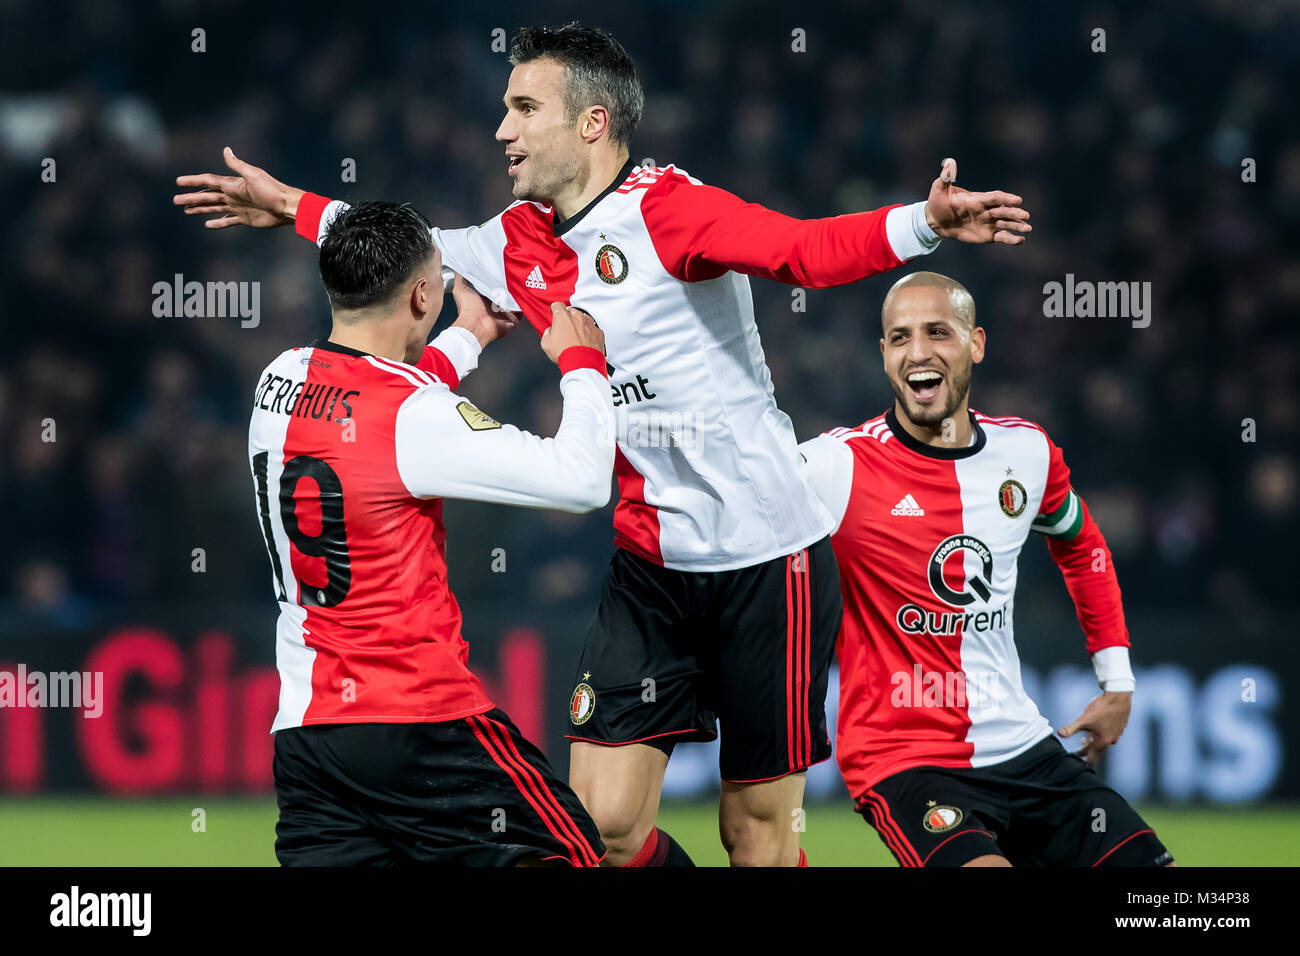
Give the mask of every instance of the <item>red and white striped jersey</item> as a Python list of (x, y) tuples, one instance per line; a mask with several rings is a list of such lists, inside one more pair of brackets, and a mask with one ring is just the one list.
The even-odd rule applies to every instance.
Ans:
[(836, 759), (855, 798), (885, 777), (913, 766), (981, 767), (1016, 757), (1052, 731), (1023, 687), (1012, 625), (1018, 555), (1032, 530), (1048, 536), (1051, 553), (1063, 571), (1102, 684), (1109, 690), (1132, 690), (1127, 658), (1128, 639), (1118, 584), (1104, 539), (1073, 489), (1061, 451), (1038, 425), (1016, 418), (992, 418), (972, 412), (973, 442), (964, 449), (942, 449), (924, 445), (901, 428), (892, 410), (854, 429), (838, 428), (801, 445), (810, 482), (837, 520), (832, 542), (840, 568), (844, 615), (838, 646), (841, 681)]
[(248, 444), (255, 496), (280, 608), (275, 652), (282, 686), (273, 731), (309, 724), (444, 721), (486, 711), (493, 706), (468, 665), (468, 647), (461, 634), (461, 613), (447, 582), (441, 498), (452, 497), (580, 512), (605, 505), (610, 493), (613, 420), (602, 356), (593, 349), (568, 349), (562, 356), (563, 423), (554, 439), (542, 439), (495, 421), (451, 390), (476, 363), (480, 345), (468, 331), (450, 327), (427, 347), (417, 367), (326, 342), (282, 352), (262, 373), (254, 397)]
[[(446, 269), (453, 270), (502, 307), (522, 313), (540, 333), (550, 325), (550, 303), (560, 301), (589, 311), (605, 334), (615, 412), (620, 499), (614, 515), (615, 544), (656, 563), (678, 570), (713, 571), (746, 567), (799, 550), (829, 533), (831, 517), (805, 484), (792, 422), (777, 406), (757, 328), (747, 274), (810, 287), (840, 285), (881, 272), (934, 247), (938, 239), (925, 224), (924, 203), (814, 220), (796, 220), (701, 183), (676, 167), (642, 167), (628, 164), (604, 192), (580, 212), (558, 223), (550, 206), (519, 200), (479, 227), (431, 230)], [(319, 243), (342, 204), (308, 193), (298, 208), (297, 231)]]

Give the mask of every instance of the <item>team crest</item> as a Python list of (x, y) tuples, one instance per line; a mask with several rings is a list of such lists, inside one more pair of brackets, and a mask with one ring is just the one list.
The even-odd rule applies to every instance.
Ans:
[(588, 684), (584, 682), (578, 684), (573, 693), (570, 703), (570, 717), (572, 724), (576, 726), (584, 723), (593, 715), (595, 703), (595, 694), (593, 688)]
[(458, 412), (472, 430), (476, 431), (483, 430), (498, 429), (502, 427), (500, 423), (483, 412), (467, 401), (460, 401), (456, 407)]
[(627, 277), (629, 269), (628, 260), (621, 250), (613, 244), (605, 244), (596, 252), (595, 265), (599, 277), (608, 284), (619, 284)]
[(1008, 517), (1014, 518), (1020, 516), (1024, 510), (1027, 502), (1027, 493), (1024, 487), (1017, 481), (1013, 479), (1007, 479), (999, 488), (998, 497), (1001, 508)]
[(946, 805), (936, 805), (934, 801), (931, 801), (923, 819), (923, 825), (926, 830), (933, 833), (945, 832), (957, 826), (963, 820), (963, 812), (958, 808)]

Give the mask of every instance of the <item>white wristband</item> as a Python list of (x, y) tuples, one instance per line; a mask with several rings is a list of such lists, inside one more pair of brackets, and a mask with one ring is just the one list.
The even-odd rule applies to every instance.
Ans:
[(886, 234), (891, 247), (898, 258), (904, 261), (929, 253), (937, 247), (941, 239), (928, 225), (925, 212), (926, 201), (915, 203), (890, 209), (886, 219)]
[(1133, 692), (1135, 685), (1135, 679), (1131, 667), (1128, 648), (1124, 646), (1113, 646), (1104, 648), (1092, 655), (1092, 662), (1099, 686), (1104, 692)]

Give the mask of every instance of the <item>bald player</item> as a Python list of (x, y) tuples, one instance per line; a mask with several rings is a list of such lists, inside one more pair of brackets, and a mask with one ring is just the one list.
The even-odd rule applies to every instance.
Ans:
[[(1172, 864), (1172, 857), (1152, 830), (1118, 793), (1103, 784), (1092, 767), (1100, 753), (1119, 739), (1128, 720), (1134, 684), (1120, 590), (1105, 539), (1074, 489), (1061, 452), (1040, 426), (1017, 417), (990, 417), (967, 408), (972, 370), (985, 357), (986, 333), (976, 324), (973, 297), (960, 283), (934, 272), (916, 272), (893, 285), (882, 306), (881, 357), (896, 399), (891, 409), (855, 428), (837, 428), (801, 445), (810, 482), (837, 522), (831, 540), (840, 571), (844, 615), (837, 645), (842, 680), (836, 757), (857, 807), (903, 866), (1155, 866)], [(1081, 750), (1068, 754), (1023, 688), (1012, 628), (1018, 556), (1031, 531), (1045, 537), (1073, 600), (1102, 693), (1060, 735), (1084, 734)]]

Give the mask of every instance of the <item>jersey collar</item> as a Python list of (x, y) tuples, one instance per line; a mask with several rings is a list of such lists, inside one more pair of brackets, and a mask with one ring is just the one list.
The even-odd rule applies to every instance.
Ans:
[(353, 348), (334, 343), (325, 338), (321, 338), (309, 343), (310, 348), (340, 353), (355, 357), (365, 357), (370, 354)]
[(901, 426), (892, 405), (885, 414), (886, 424), (895, 437), (907, 448), (923, 456), (941, 460), (957, 460), (971, 457), (983, 449), (988, 439), (972, 412), (968, 411), (974, 436), (973, 444), (961, 448), (940, 448), (923, 443), (914, 437)]
[(553, 234), (557, 237), (561, 236), (578, 224), (594, 207), (619, 186), (629, 177), (636, 164), (629, 158), (612, 182), (598, 195), (594, 198), (581, 210), (563, 221), (556, 221), (553, 214)]

